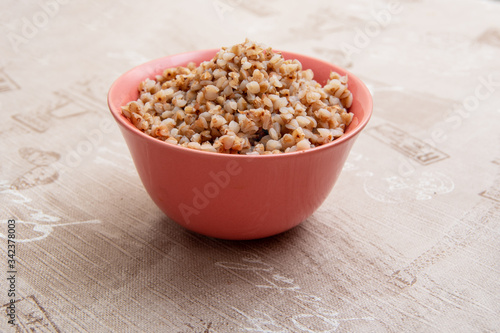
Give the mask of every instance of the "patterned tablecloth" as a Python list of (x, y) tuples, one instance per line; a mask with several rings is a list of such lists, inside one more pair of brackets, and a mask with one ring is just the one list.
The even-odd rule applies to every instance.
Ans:
[[(0, 332), (500, 332), (500, 1), (405, 0), (317, 1), (311, 2), (222, 0), (196, 1), (150, 1), (141, 5), (136, 1), (95, 1), (44, 0), (29, 2), (3, 0), (0, 6), (0, 207), (0, 282)], [(148, 60), (182, 52), (243, 43), (245, 37), (279, 49), (307, 54), (343, 66), (366, 81), (374, 97), (374, 115), (356, 143), (337, 184), (325, 202), (309, 219), (290, 231), (267, 239), (240, 242), (212, 239), (186, 231), (163, 215), (144, 190), (122, 137), (106, 106), (108, 86), (123, 72)]]

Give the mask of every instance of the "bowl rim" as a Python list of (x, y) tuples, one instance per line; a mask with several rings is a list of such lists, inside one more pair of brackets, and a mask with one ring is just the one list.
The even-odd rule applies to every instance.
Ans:
[[(359, 122), (353, 130), (330, 142), (310, 149), (299, 151), (277, 154), (258, 155), (236, 154), (228, 154), (191, 149), (181, 146), (172, 144), (162, 141), (147, 134), (136, 128), (123, 114), (121, 110), (121, 105), (115, 105), (113, 101), (119, 99), (115, 96), (120, 92), (117, 88), (124, 79), (135, 72), (139, 72), (150, 73), (142, 79), (151, 78), (158, 73), (154, 70), (143, 70), (157, 67), (167, 59), (172, 58), (186, 56), (193, 56), (197, 54), (215, 54), (222, 49), (207, 49), (192, 51), (169, 55), (151, 60), (133, 67), (119, 76), (112, 84), (108, 90), (107, 99), (108, 107), (116, 122), (123, 128), (139, 136), (155, 145), (160, 145), (168, 149), (177, 149), (181, 152), (196, 154), (203, 154), (201, 156), (211, 156), (215, 158), (230, 158), (247, 159), (264, 158), (268, 159), (279, 158), (289, 158), (322, 152), (322, 150), (329, 149), (353, 138), (361, 132), (370, 120), (373, 112), (373, 98), (366, 84), (354, 74), (344, 68), (315, 57), (288, 51), (273, 49), (273, 52), (278, 52), (284, 55), (285, 59), (298, 59), (302, 63), (304, 58), (311, 62), (320, 63), (325, 66), (334, 67), (334, 70), (342, 72), (348, 76), (348, 80), (355, 80), (359, 90), (368, 97), (364, 105), (365, 115)], [(162, 66), (161, 71), (170, 67)], [(207, 61), (213, 58), (211, 58), (202, 61)]]

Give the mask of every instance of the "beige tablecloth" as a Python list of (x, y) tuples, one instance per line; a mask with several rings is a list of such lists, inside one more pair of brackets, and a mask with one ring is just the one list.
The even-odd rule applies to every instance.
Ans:
[[(26, 2), (7, 0), (0, 5), (0, 203), (1, 207), (0, 276), (0, 332), (500, 332), (500, 2), (491, 0), (422, 0), (306, 1), (302, 2), (222, 0), (196, 1), (91, 1), (45, 0)], [(164, 216), (143, 189), (124, 141), (106, 106), (108, 86), (123, 72), (148, 60), (187, 51), (228, 46), (241, 42), (247, 37), (275, 48), (307, 54), (346, 67), (365, 81), (374, 95), (374, 113), (369, 125), (359, 138), (334, 189), (319, 210), (293, 230), (269, 239), (240, 242), (216, 240), (188, 232)], [(15, 234), (15, 244), (9, 244), (9, 234)]]

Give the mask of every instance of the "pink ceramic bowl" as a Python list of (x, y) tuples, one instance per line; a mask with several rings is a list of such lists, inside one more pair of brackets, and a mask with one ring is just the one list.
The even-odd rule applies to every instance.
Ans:
[(213, 57), (218, 50), (205, 50), (164, 57), (138, 66), (119, 77), (111, 87), (108, 96), (108, 105), (125, 139), (144, 187), (158, 207), (173, 220), (186, 228), (198, 233), (218, 238), (237, 240), (262, 238), (284, 232), (299, 224), (311, 215), (323, 202), (332, 189), (340, 173), (351, 148), (357, 137), (368, 121), (372, 112), (372, 98), (367, 88), (360, 79), (343, 69), (323, 61), (299, 54), (281, 52), (286, 59), (298, 59), (305, 69), (312, 69), (316, 80), (323, 85), (332, 70), (349, 77), (348, 85), (353, 95), (353, 103), (350, 111), (354, 113), (353, 120), (343, 136), (331, 143), (305, 151), (264, 156), (230, 155), (198, 151), (165, 143), (149, 136), (136, 129), (122, 114), (120, 107), (138, 98), (137, 86), (146, 78), (153, 78), (168, 67), (183, 66), (192, 61), (198, 64)]

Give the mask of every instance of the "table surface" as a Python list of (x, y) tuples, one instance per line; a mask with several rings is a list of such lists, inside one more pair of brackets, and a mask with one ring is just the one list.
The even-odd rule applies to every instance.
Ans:
[[(0, 332), (437, 332), (500, 332), (500, 2), (491, 0), (333, 1), (310, 2), (221, 0), (201, 1), (150, 1), (146, 7), (135, 1), (89, 1), (45, 0), (29, 3), (7, 0), (0, 5), (0, 130), (1, 152), (0, 175), (1, 235)], [(124, 141), (106, 106), (107, 88), (121, 73), (148, 60), (188, 51), (229, 46), (243, 41), (246, 37), (278, 49), (307, 54), (343, 66), (364, 80), (374, 96), (374, 114), (369, 124), (357, 140), (338, 181), (325, 203), (309, 218), (291, 231), (266, 239), (240, 242), (212, 239), (186, 231), (163, 215), (144, 191)], [(15, 231), (15, 256), (9, 251), (8, 234)], [(8, 313), (15, 312), (15, 326), (8, 324)]]

